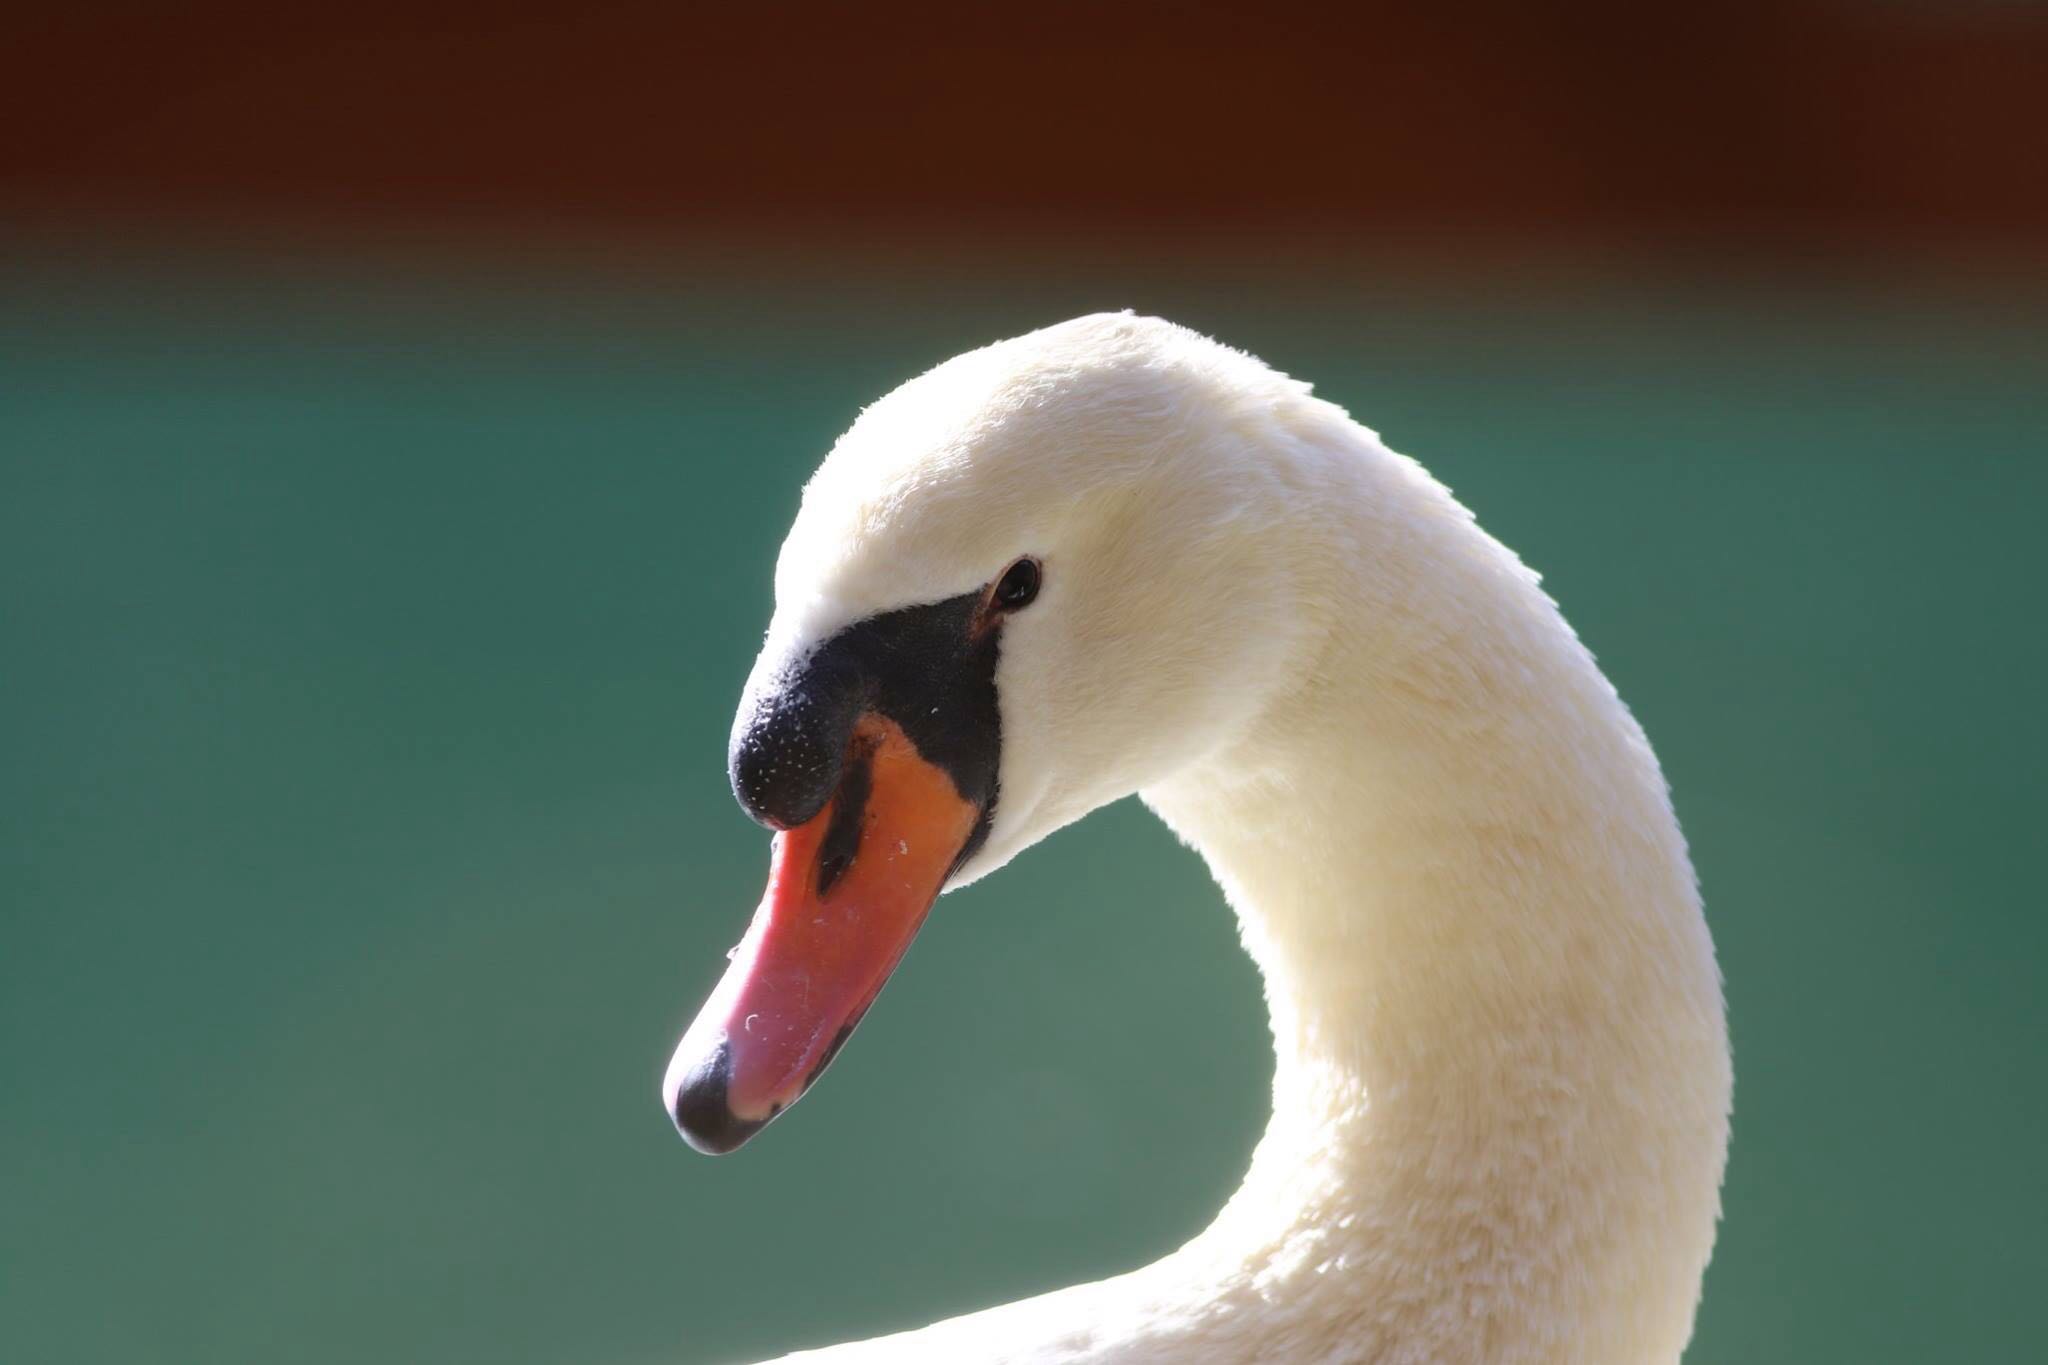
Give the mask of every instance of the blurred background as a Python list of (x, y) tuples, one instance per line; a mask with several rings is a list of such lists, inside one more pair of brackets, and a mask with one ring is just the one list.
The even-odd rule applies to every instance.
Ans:
[(906, 1326), (1148, 1261), (1198, 1230), (1236, 1182), (1263, 1121), (1270, 1062), (1255, 978), (1203, 867), (1127, 801), (945, 902), (859, 1038), (797, 1113), (727, 1160), (685, 1150), (655, 1098), (665, 1060), (759, 896), (768, 847), (725, 790), (724, 735), (770, 604), (770, 565), (806, 474), (863, 403), (951, 353), (1088, 309), (1136, 307), (1212, 332), (1307, 380), (1432, 468), (1540, 571), (1649, 728), (1693, 844), (1728, 982), (1739, 1085), (1726, 1218), (1690, 1363), (2000, 1361), (2038, 1354), (2031, 1302), (2047, 1274), (2041, 851), (2042, 506), (2048, 498), (2048, 7), (2037, 0), (1812, 0), (1696, 6), (1361, 3), (1336, 16), (1282, 5), (351, 4), (81, 3), (10, 16), (0, 60), (0, 1247), (0, 1359), (719, 1363)]

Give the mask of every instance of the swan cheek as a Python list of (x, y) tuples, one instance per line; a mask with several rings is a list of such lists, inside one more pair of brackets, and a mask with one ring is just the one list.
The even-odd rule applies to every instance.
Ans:
[(810, 822), (774, 835), (768, 889), (727, 971), (679, 1044), (664, 1081), (665, 1103), (683, 1137), (701, 1152), (720, 1153), (735, 1149), (803, 1093), (851, 1033), (908, 947), (980, 820), (980, 807), (960, 796), (947, 772), (926, 760), (897, 724), (871, 712), (860, 720), (846, 770), (832, 799)]

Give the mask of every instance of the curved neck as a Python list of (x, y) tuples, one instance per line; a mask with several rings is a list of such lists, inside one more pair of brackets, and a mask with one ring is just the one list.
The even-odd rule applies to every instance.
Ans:
[(1376, 577), (1346, 582), (1318, 659), (1228, 748), (1144, 794), (1148, 803), (1210, 862), (1265, 979), (1276, 1053), (1273, 1118), (1243, 1188), (1209, 1230), (1176, 1257), (1184, 1269), (1227, 1267), (1211, 1292), (1289, 1307), (1346, 1358), (1614, 1362), (1675, 1361), (1687, 1338), (1718, 1211), (1730, 1075), (1717, 971), (1688, 860), (1655, 759), (1635, 722), (1533, 579), (1415, 467), (1379, 452), (1384, 486), (1349, 506), (1410, 505), (1353, 533), (1373, 540), (1338, 559), (1375, 564)]

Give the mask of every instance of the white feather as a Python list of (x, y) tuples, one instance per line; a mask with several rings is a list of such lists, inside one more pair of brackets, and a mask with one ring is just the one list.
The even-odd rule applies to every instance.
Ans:
[(1277, 1060), (1272, 1119), (1240, 1192), (1192, 1243), (1146, 1269), (890, 1337), (791, 1358), (819, 1364), (929, 1362), (1052, 1365), (1227, 1362), (1643, 1365), (1677, 1359), (1688, 1338), (1718, 1214), (1732, 1080), (1719, 979), (1683, 840), (1645, 736), (1529, 571), (1418, 465), (1260, 361), (1157, 319), (1089, 316), (958, 357), (903, 386), (862, 414), (812, 479), (780, 559), (765, 668), (863, 615), (976, 589), (1021, 553), (1044, 560), (1041, 598), (1006, 624), (998, 678), (1004, 728), (1000, 799), (991, 837), (954, 885), (985, 875), (1057, 828), (1134, 790), (1210, 863), (1266, 982)]

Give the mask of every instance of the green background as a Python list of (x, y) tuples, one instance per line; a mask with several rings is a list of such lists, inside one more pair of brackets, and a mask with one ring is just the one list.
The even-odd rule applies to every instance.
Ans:
[(1707, 286), (1409, 282), (1392, 273), (895, 264), (804, 272), (728, 259), (654, 273), (551, 262), (56, 264), (6, 266), (0, 348), (0, 1357), (12, 1361), (720, 1362), (899, 1327), (1142, 1263), (1196, 1231), (1235, 1183), (1263, 1121), (1269, 1058), (1255, 979), (1202, 867), (1132, 802), (1101, 813), (940, 907), (884, 1001), (813, 1096), (739, 1155), (712, 1162), (677, 1141), (655, 1098), (665, 1059), (760, 894), (767, 842), (730, 801), (721, 764), (731, 710), (770, 606), (770, 564), (806, 473), (863, 402), (954, 351), (1086, 309), (1134, 305), (1215, 333), (1305, 378), (1428, 465), (1540, 571), (1644, 721), (1664, 760), (1697, 858), (1728, 982), (1738, 1073), (1733, 1164), (1693, 1362), (2020, 1360), (2039, 1351), (2031, 1304), (2048, 1272), (2043, 1155), (2042, 623), (2046, 312), (2008, 299), (1725, 282)]

